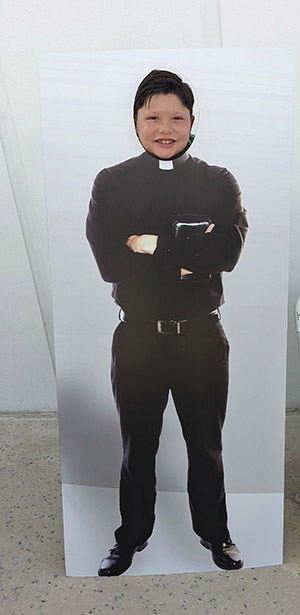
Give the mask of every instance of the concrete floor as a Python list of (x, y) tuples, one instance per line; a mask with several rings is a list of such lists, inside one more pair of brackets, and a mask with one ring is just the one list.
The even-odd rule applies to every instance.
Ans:
[(64, 567), (57, 415), (53, 413), (29, 414), (0, 414), (1, 437), (1, 509), (3, 513), (1, 536), (1, 572), (0, 613), (4, 615), (107, 615), (111, 614), (140, 615), (208, 615), (212, 614), (223, 615), (297, 615), (300, 611), (300, 505), (295, 502), (295, 495), (300, 489), (300, 411), (287, 413), (285, 529), (285, 553), (283, 566), (242, 570), (228, 573), (224, 571), (193, 574), (150, 576), (145, 577), (85, 578), (66, 578)]

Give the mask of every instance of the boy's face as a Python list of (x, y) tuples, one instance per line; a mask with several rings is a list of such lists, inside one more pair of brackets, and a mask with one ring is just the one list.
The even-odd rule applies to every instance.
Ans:
[(143, 107), (138, 110), (135, 126), (138, 137), (145, 150), (161, 159), (169, 159), (173, 158), (181, 152), (187, 145), (194, 120), (194, 116), (191, 117), (189, 111), (182, 103), (178, 96), (170, 93), (171, 94), (159, 94), (152, 97)]

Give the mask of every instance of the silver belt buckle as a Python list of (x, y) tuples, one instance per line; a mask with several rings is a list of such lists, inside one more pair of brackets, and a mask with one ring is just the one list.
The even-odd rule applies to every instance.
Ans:
[(166, 321), (158, 320), (157, 323), (157, 329), (158, 333), (165, 334), (170, 334), (170, 335), (174, 334), (174, 331), (164, 331), (163, 328), (163, 324), (166, 323), (169, 325), (173, 326), (174, 324), (176, 334), (180, 334), (181, 332), (181, 325), (183, 322), (187, 322), (187, 320), (179, 321), (172, 320), (170, 321)]

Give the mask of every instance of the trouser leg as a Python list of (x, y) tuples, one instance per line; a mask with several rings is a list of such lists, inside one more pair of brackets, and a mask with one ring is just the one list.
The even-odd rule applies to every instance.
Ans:
[(221, 430), (225, 419), (228, 387), (228, 361), (229, 345), (220, 322), (215, 322), (205, 327), (201, 335), (187, 336), (181, 339), (181, 352), (176, 354), (179, 360), (174, 371), (171, 389), (176, 408), (181, 424), (187, 448), (189, 466), (188, 471), (188, 489), (193, 528), (198, 535), (212, 543), (223, 542), (229, 538), (223, 471)]
[(123, 446), (123, 455), (120, 480), (120, 503), (121, 525), (115, 532), (116, 541), (125, 548), (131, 549), (143, 543), (152, 533), (155, 517), (154, 511), (156, 496), (155, 460), (162, 426), (163, 412), (167, 404), (168, 390), (165, 380), (164, 366), (160, 351), (158, 336), (140, 336), (127, 324), (121, 323), (115, 331), (112, 350), (112, 367), (111, 371), (113, 391), (120, 421)]

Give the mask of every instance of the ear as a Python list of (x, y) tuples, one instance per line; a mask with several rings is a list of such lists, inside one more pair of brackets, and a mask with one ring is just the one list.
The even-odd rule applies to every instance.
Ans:
[(191, 123), (190, 128), (191, 130), (194, 123), (195, 117), (193, 114), (191, 117)]

